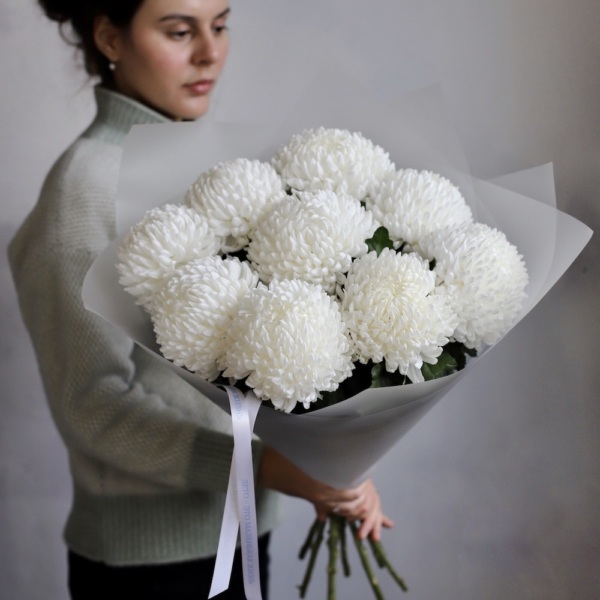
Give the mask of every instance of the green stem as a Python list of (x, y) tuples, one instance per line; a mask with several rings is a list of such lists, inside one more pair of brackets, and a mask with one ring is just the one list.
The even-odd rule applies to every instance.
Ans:
[(359, 537), (358, 533), (358, 529), (355, 523), (349, 521), (349, 526), (364, 569), (372, 589), (377, 600), (385, 600), (377, 579), (375, 575), (368, 557), (366, 549)]
[(319, 527), (320, 523), (319, 519), (315, 519), (299, 552), (299, 559), (303, 559), (313, 543), (314, 537)]
[(373, 541), (369, 536), (368, 540), (374, 557), (377, 563), (380, 568), (385, 568), (386, 566), (385, 553), (380, 543)]
[(325, 522), (318, 521), (317, 524), (316, 530), (312, 536), (312, 543), (309, 550), (311, 550), (305, 575), (300, 588), (300, 597), (304, 598), (309, 585), (317, 555), (323, 539), (323, 533), (325, 526)]
[(346, 520), (342, 520), (342, 523), (340, 533), (340, 538), (341, 558), (344, 575), (349, 578), (351, 571), (350, 564), (348, 559), (346, 539)]
[(329, 555), (327, 571), (328, 577), (328, 600), (336, 600), (336, 582), (338, 551), (338, 547), (340, 540), (340, 531), (344, 526), (343, 520), (339, 517), (333, 515), (328, 518), (329, 526), (329, 534), (328, 541)]
[(370, 537), (369, 542), (373, 553), (379, 566), (388, 570), (389, 573), (403, 591), (407, 593), (408, 587), (404, 581), (395, 570), (389, 561), (386, 553), (381, 542), (372, 540)]
[[(346, 532), (346, 525), (349, 527), (365, 573), (377, 600), (385, 600), (378, 580), (371, 565), (365, 545), (357, 534), (359, 530), (356, 523), (347, 521), (343, 518), (332, 514), (325, 522), (315, 519), (300, 551), (300, 559), (305, 558), (306, 554), (310, 551), (307, 567), (302, 583), (299, 587), (301, 599), (305, 597), (312, 576), (318, 553), (323, 542), (325, 526), (329, 524), (328, 546), (329, 554), (327, 570), (328, 578), (328, 600), (336, 600), (336, 587), (337, 561), (340, 554), (344, 574), (347, 578), (350, 574), (350, 566), (347, 555)], [(389, 561), (382, 543), (368, 538), (369, 544), (373, 555), (379, 567), (387, 570), (402, 590), (407, 593), (408, 588)]]

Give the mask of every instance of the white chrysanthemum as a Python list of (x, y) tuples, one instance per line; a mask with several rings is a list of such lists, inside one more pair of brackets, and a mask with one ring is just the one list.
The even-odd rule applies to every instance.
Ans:
[(247, 244), (249, 234), (261, 219), (263, 214), (273, 205), (286, 197), (281, 179), (274, 169), (269, 163), (242, 158), (221, 163), (201, 174), (188, 190), (185, 199), (187, 204), (205, 216), (216, 234), (225, 238), (225, 251), (237, 251)]
[(525, 291), (528, 281), (526, 266), (516, 247), (509, 242), (503, 233), (482, 223), (474, 223), (431, 235), (423, 240), (422, 246), (427, 256), (435, 259), (434, 271), (437, 277), (440, 293), (447, 294), (459, 320), (453, 338), (469, 347), (479, 349), (485, 344), (490, 345), (496, 342), (509, 328), (520, 312), (526, 295)]
[(337, 274), (346, 272), (350, 266), (353, 258), (367, 253), (365, 240), (371, 237), (376, 227), (371, 214), (363, 208), (360, 202), (347, 194), (322, 191), (317, 193), (306, 193), (290, 196), (288, 201), (275, 206), (258, 226), (247, 249), (248, 257), (264, 282), (286, 279), (300, 279), (307, 282), (320, 285), (329, 292), (334, 292)]
[(379, 256), (371, 252), (356, 261), (349, 272), (342, 292), (342, 317), (349, 331), (356, 359), (364, 363), (370, 360), (377, 363), (385, 360), (386, 369), (391, 372), (398, 370), (414, 383), (424, 381), (420, 370), (424, 362), (435, 364), (456, 325), (456, 317), (444, 297), (433, 293), (435, 288), (435, 276), (429, 269), (427, 263), (415, 254), (402, 255), (385, 248)]
[(120, 275), (119, 281), (129, 293), (137, 297), (137, 303), (149, 307), (153, 294), (157, 292), (168, 278), (182, 265), (191, 260), (217, 254), (222, 241), (210, 230), (207, 220), (187, 206), (168, 204), (148, 211), (140, 222), (133, 226), (123, 240), (118, 251), (119, 262), (117, 268)]
[(463, 223), (472, 221), (472, 213), (459, 189), (447, 179), (440, 175), (429, 171), (420, 171), (413, 169), (400, 169), (385, 179), (374, 195), (366, 200), (366, 207), (372, 211), (376, 220), (387, 229), (396, 247), (407, 241), (412, 247), (418, 247), (420, 240), (426, 235), (438, 230), (457, 226)]
[(328, 189), (338, 192), (345, 192), (361, 200), (373, 193), (383, 178), (396, 169), (388, 153), (358, 132), (320, 127), (314, 130), (306, 130), (299, 134), (294, 135), (288, 143), (280, 148), (272, 159), (272, 163), (287, 187), (301, 191), (316, 191), (320, 189)]
[(271, 400), (278, 409), (289, 413), (299, 401), (306, 407), (320, 396), (320, 392), (336, 390), (340, 382), (349, 376), (352, 370), (351, 353), (337, 302), (319, 287), (295, 280), (288, 280), (272, 284), (269, 288), (260, 286), (251, 292), (241, 301), (238, 314), (229, 330), (227, 348), (221, 365), (224, 370), (224, 376), (240, 380), (247, 377), (246, 383), (253, 388), (258, 398)]
[(211, 381), (218, 376), (217, 362), (224, 352), (226, 335), (240, 301), (258, 282), (258, 276), (252, 272), (247, 263), (242, 263), (236, 258), (223, 259), (217, 255), (189, 262), (176, 272), (155, 296), (151, 311), (157, 341), (164, 357)]

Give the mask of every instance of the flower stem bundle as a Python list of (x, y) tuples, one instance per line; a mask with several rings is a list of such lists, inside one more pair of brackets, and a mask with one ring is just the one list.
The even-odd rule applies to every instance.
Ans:
[(357, 524), (337, 515), (330, 515), (326, 521), (315, 520), (310, 528), (306, 539), (299, 553), (299, 559), (303, 559), (308, 555), (308, 562), (304, 577), (299, 589), (300, 597), (305, 598), (319, 551), (323, 543), (326, 525), (328, 525), (327, 539), (328, 557), (326, 572), (328, 581), (327, 590), (327, 600), (336, 600), (336, 580), (338, 569), (338, 563), (341, 563), (343, 575), (348, 577), (351, 573), (347, 552), (346, 535), (348, 528), (356, 548), (362, 565), (376, 600), (385, 600), (384, 596), (369, 555), (369, 548), (378, 567), (387, 571), (402, 590), (407, 593), (408, 588), (391, 564), (381, 542), (369, 538), (367, 546), (359, 537)]

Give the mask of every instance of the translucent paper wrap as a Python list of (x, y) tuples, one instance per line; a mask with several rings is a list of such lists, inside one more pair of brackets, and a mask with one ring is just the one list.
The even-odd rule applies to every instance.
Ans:
[[(398, 167), (426, 168), (443, 174), (459, 186), (473, 209), (475, 219), (501, 229), (524, 256), (530, 276), (527, 301), (520, 318), (526, 315), (561, 276), (588, 241), (591, 231), (584, 225), (555, 209), (554, 184), (550, 165), (503, 178), (503, 187), (468, 176), (467, 164), (445, 112), (440, 90), (434, 86), (404, 95), (390, 106), (355, 93), (342, 104), (310, 102), (312, 95), (298, 102), (299, 109), (282, 123), (252, 125), (203, 121), (196, 123), (173, 123), (134, 127), (125, 144), (117, 206), (117, 229), (121, 235), (149, 209), (169, 201), (182, 200), (184, 191), (197, 175), (220, 161), (242, 157), (268, 160), (279, 145), (306, 127), (337, 127), (359, 131), (387, 150)], [(340, 404), (306, 415), (291, 415), (263, 409), (259, 412), (255, 432), (315, 477), (341, 487), (356, 482), (438, 400), (483, 357), (484, 351), (459, 373), (438, 380), (399, 387), (367, 390)], [(83, 293), (86, 306), (128, 333), (134, 340), (159, 357), (149, 319), (120, 286), (115, 268), (117, 240), (95, 263), (87, 277)], [(225, 391), (165, 361), (179, 374), (225, 410), (229, 410)], [(529, 197), (518, 192), (526, 189)]]
[[(349, 81), (348, 85), (326, 74), (297, 102), (295, 112), (271, 123), (243, 124), (217, 122), (207, 118), (195, 123), (171, 123), (133, 128), (125, 143), (117, 206), (119, 237), (150, 208), (167, 202), (182, 201), (185, 190), (200, 173), (221, 161), (242, 157), (269, 160), (277, 148), (293, 134), (309, 127), (333, 127), (358, 131), (388, 151), (397, 168), (426, 169), (440, 173), (458, 185), (473, 210), (474, 219), (502, 230), (524, 257), (529, 273), (528, 296), (519, 321), (537, 304), (576, 258), (591, 236), (591, 229), (555, 208), (553, 169), (548, 165), (511, 175), (494, 184), (471, 177), (456, 135), (446, 115), (440, 89), (434, 85), (387, 101), (376, 100)], [(306, 415), (285, 414), (263, 406), (259, 411), (254, 430), (259, 436), (315, 478), (345, 488), (365, 478), (376, 462), (433, 406), (490, 351), (489, 347), (459, 372), (437, 380), (404, 386), (367, 390), (341, 403)], [(88, 273), (82, 294), (87, 307), (121, 329), (227, 412), (230, 404), (225, 391), (159, 357), (150, 320), (119, 284), (116, 268), (118, 239), (101, 254)], [(341, 101), (332, 101), (332, 89), (351, 90)]]

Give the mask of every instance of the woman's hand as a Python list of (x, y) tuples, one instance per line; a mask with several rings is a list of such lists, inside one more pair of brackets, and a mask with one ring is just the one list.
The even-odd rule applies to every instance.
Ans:
[(302, 498), (312, 503), (319, 519), (324, 520), (331, 514), (336, 514), (353, 521), (360, 521), (359, 536), (363, 539), (370, 536), (375, 541), (380, 540), (382, 527), (389, 528), (393, 527), (393, 522), (383, 514), (379, 495), (370, 479), (354, 488), (346, 489), (334, 488), (312, 478), (286, 458), (268, 446), (264, 451), (258, 474), (257, 485), (278, 491), (287, 495)]
[(382, 528), (392, 528), (395, 524), (382, 511), (381, 500), (372, 480), (368, 479), (352, 491), (358, 492), (358, 497), (353, 503), (336, 507), (331, 511), (336, 514), (343, 516), (352, 521), (361, 521), (359, 529), (359, 535), (360, 539), (365, 539), (369, 537), (375, 541), (380, 541)]

